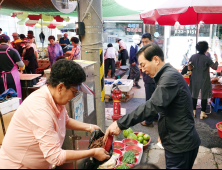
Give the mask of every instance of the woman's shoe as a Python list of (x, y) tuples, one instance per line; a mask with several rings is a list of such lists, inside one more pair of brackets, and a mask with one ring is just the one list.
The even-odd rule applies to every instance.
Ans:
[(201, 111), (200, 119), (203, 120), (203, 119), (209, 117), (204, 113), (206, 112)]
[(193, 110), (194, 118), (196, 118), (196, 110)]

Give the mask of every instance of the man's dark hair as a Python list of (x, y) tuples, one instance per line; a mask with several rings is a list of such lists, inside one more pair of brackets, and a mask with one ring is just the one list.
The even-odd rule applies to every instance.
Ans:
[(55, 37), (51, 35), (51, 36), (48, 37), (48, 40), (49, 42), (52, 38), (55, 42)]
[(199, 51), (200, 54), (205, 54), (209, 48), (209, 46), (207, 42), (205, 41), (200, 41), (202, 42), (198, 42), (196, 46), (196, 50)]
[(152, 40), (152, 35), (149, 33), (145, 33), (142, 35), (142, 39), (145, 38), (149, 38), (147, 39)]
[(2, 28), (0, 28), (0, 31), (2, 31)]
[(19, 35), (20, 39), (25, 39), (27, 37), (23, 34), (21, 34)]
[(109, 48), (109, 47), (113, 47), (112, 43), (110, 43), (106, 46)]
[(72, 37), (71, 40), (71, 42), (75, 42), (73, 43), (77, 44), (79, 43), (79, 39), (76, 37)]
[(141, 53), (145, 52), (144, 53), (145, 58), (149, 61), (153, 61), (152, 60), (154, 56), (158, 56), (163, 62), (164, 60), (164, 55), (162, 50), (157, 44), (153, 43), (150, 43), (148, 44), (140, 49), (140, 50), (137, 54), (138, 57)]
[(73, 61), (71, 60), (64, 59), (57, 61), (52, 65), (51, 69), (51, 73), (49, 78), (47, 82), (47, 84), (53, 86), (51, 87), (55, 87), (61, 83), (64, 83), (65, 86), (68, 90), (71, 86), (76, 85), (78, 85), (86, 81), (86, 75), (84, 70), (80, 65)]

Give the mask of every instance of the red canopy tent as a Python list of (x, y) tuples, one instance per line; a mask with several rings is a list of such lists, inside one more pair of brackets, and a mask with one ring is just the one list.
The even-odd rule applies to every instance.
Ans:
[[(156, 2), (157, 4), (155, 9), (151, 9), (143, 12), (140, 15), (142, 21), (146, 24), (150, 24), (154, 25), (157, 21), (159, 25), (169, 25), (174, 26), (177, 21), (182, 25), (192, 25), (199, 24), (201, 20), (202, 21), (206, 24), (222, 24), (222, 0), (166, 0), (165, 2), (159, 5), (157, 0)], [(197, 25), (197, 42), (198, 42), (199, 28)]]

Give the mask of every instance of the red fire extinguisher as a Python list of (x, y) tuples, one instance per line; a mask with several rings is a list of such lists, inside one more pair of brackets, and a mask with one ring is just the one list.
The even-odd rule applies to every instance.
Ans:
[(117, 85), (115, 89), (113, 89), (112, 94), (113, 92), (112, 96), (113, 100), (113, 112), (114, 112), (112, 117), (113, 121), (115, 121), (122, 117), (121, 114), (121, 103), (120, 99), (124, 99), (125, 97), (125, 95), (124, 94), (120, 94), (122, 93), (120, 89), (119, 89)]

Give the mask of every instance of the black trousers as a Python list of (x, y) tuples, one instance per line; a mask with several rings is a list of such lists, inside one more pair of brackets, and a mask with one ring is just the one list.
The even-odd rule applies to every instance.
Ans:
[[(151, 84), (145, 84), (146, 97), (146, 101), (150, 100), (150, 99), (152, 95), (155, 90), (156, 86), (154, 83), (149, 83)], [(155, 116), (153, 116), (149, 118), (146, 120), (145, 121), (146, 124), (152, 124), (154, 120), (158, 120), (159, 117), (158, 114)]]
[(191, 151), (183, 153), (173, 153), (166, 150), (165, 151), (166, 167), (166, 169), (192, 169), (196, 158), (199, 150), (199, 147)]
[(106, 78), (109, 70), (110, 65), (111, 67), (111, 77), (113, 77), (115, 73), (115, 59), (111, 59), (109, 58), (105, 60), (105, 76)]
[[(207, 104), (207, 99), (202, 99), (201, 102), (201, 108), (202, 106), (201, 111), (206, 112)], [(194, 99), (193, 97), (193, 110), (196, 110), (197, 103), (197, 99)]]

